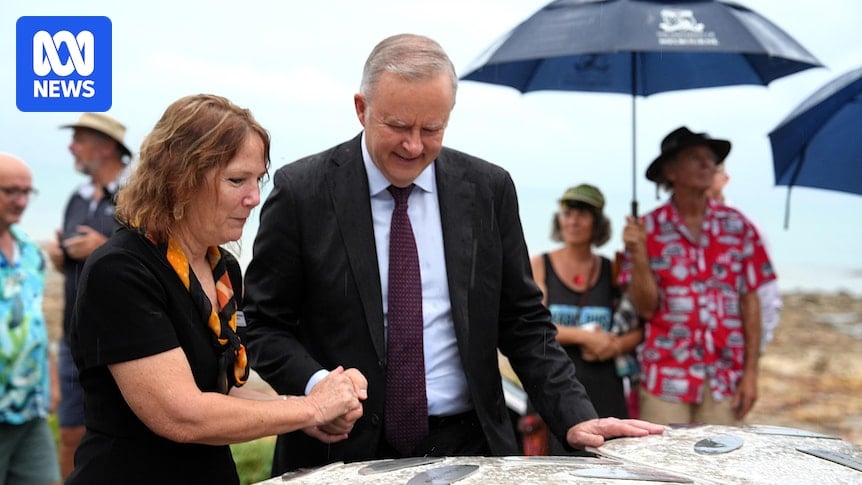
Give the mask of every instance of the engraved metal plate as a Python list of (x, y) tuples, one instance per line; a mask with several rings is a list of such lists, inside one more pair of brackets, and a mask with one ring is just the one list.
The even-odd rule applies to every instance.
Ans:
[(646, 468), (627, 467), (611, 467), (591, 468), (572, 471), (568, 472), (572, 475), (580, 477), (622, 480), (632, 480), (662, 482), (681, 483), (693, 483), (693, 480), (684, 476), (663, 471)]
[(407, 485), (447, 485), (458, 481), (474, 473), (479, 467), (478, 465), (468, 464), (462, 465), (450, 465), (434, 468), (420, 473), (416, 475), (407, 482)]
[(753, 426), (745, 429), (746, 431), (757, 434), (768, 435), (775, 435), (795, 437), (806, 437), (832, 439), (842, 439), (837, 436), (823, 434), (801, 429), (795, 428), (775, 426)]
[(518, 462), (539, 465), (574, 465), (578, 466), (589, 465), (619, 465), (623, 463), (618, 460), (601, 457), (571, 456), (506, 456), (501, 459), (507, 462)]
[(368, 475), (389, 472), (406, 468), (434, 463), (442, 461), (445, 458), (439, 457), (413, 457), (409, 458), (405, 458), (381, 461), (367, 465), (359, 469), (358, 473), (361, 475)]
[(843, 453), (823, 449), (797, 448), (798, 451), (818, 457), (856, 470), (862, 472), (862, 459)]

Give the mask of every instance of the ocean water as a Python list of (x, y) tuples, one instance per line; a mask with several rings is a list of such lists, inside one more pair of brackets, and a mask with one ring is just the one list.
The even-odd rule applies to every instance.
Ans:
[(779, 284), (781, 291), (786, 293), (792, 292), (836, 293), (843, 292), (862, 298), (862, 270), (850, 268), (825, 265), (821, 266), (809, 265), (789, 265), (781, 268), (779, 275)]
[[(765, 230), (781, 290), (787, 292), (848, 293), (862, 297), (862, 252), (858, 251), (859, 226), (847, 223), (816, 229), (813, 221), (827, 222), (822, 212), (811, 215), (808, 221), (803, 210), (806, 206), (800, 204), (790, 230), (783, 229), (780, 222), (768, 214), (759, 219)], [(32, 145), (26, 157), (34, 173), (34, 186), (39, 189), (39, 196), (33, 197), (20, 225), (35, 239), (41, 242), (53, 237), (55, 229), (60, 227), (65, 203), (74, 188), (85, 181), (85, 177), (73, 170), (70, 155), (39, 145)], [(552, 215), (556, 208), (556, 200), (568, 182), (556, 182), (562, 189), (552, 189), (521, 184), (514, 178), (518, 187), (521, 221), (530, 254), (537, 254), (554, 248), (558, 245), (549, 239)], [(622, 249), (621, 233), (628, 207), (629, 194), (606, 190), (606, 213), (611, 218), (612, 232), (611, 240), (597, 251), (612, 258), (614, 252)], [(251, 257), (254, 236), (257, 230), (260, 209), (256, 207), (246, 227), (242, 240), (234, 246), (242, 263), (247, 264)], [(660, 202), (651, 197), (641, 200), (641, 213)], [(848, 206), (837, 212), (848, 214), (853, 208)], [(855, 198), (838, 199), (857, 203)], [(263, 196), (268, 195), (268, 188), (264, 188)]]

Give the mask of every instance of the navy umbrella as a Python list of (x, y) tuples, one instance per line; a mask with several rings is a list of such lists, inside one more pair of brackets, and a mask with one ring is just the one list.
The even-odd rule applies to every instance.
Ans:
[(795, 185), (832, 190), (862, 195), (862, 110), (862, 66), (832, 80), (812, 94), (787, 116), (769, 135), (772, 151), (776, 185), (788, 186), (785, 220), (785, 229), (788, 225), (790, 190)]
[(475, 62), (462, 79), (510, 86), (522, 92), (550, 90), (627, 93), (632, 95), (632, 213), (637, 214), (636, 187), (636, 119), (635, 98), (668, 91), (735, 85), (765, 85), (778, 78), (821, 65), (817, 59), (781, 29), (754, 11), (736, 4), (712, 0), (660, 1), (634, 0), (557, 0), (548, 4), (502, 37)]

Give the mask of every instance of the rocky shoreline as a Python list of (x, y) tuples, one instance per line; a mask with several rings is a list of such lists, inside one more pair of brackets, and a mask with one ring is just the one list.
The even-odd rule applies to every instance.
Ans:
[[(862, 444), (862, 298), (846, 293), (825, 294), (811, 293), (789, 293), (784, 295), (784, 305), (774, 339), (766, 349), (761, 359), (759, 382), (759, 400), (745, 421), (749, 424), (789, 426), (837, 436), (857, 444)], [(47, 280), (44, 308), (52, 340), (59, 338), (62, 316), (62, 277), (50, 269)]]
[(862, 299), (846, 293), (828, 294), (785, 294), (781, 320), (774, 339), (765, 350), (761, 361), (759, 383), (759, 400), (747, 419), (747, 423), (792, 426), (838, 436), (856, 444), (862, 444)]

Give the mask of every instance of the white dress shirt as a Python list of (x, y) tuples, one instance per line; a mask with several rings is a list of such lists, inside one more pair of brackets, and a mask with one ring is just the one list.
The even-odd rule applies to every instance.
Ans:
[[(435, 173), (433, 162), (414, 181), (415, 187), (408, 200), (408, 213), (417, 247), (422, 285), (423, 341), (428, 413), (433, 416), (444, 416), (462, 413), (472, 409), (466, 378), (460, 358), (452, 317)], [(373, 162), (367, 150), (364, 132), (361, 143), (364, 163), (368, 179), (384, 315), (384, 324), (388, 329), (388, 292), (389, 240), (391, 217), (395, 204), (394, 199), (387, 189), (391, 184)], [(306, 395), (316, 383), (329, 373), (325, 370), (320, 370), (311, 377), (306, 387)]]
[[(415, 187), (408, 198), (408, 213), (417, 247), (422, 285), (423, 339), (427, 399), (429, 415), (449, 415), (461, 413), (472, 409), (466, 379), (459, 355), (452, 317), (440, 215), (434, 166), (432, 162), (414, 181)], [(394, 199), (387, 189), (390, 183), (372, 161), (367, 150), (363, 133), (362, 144), (363, 158), (368, 176), (378, 264), (381, 282), (384, 316), (388, 315), (388, 292), (389, 240), (391, 216), (395, 205)]]

